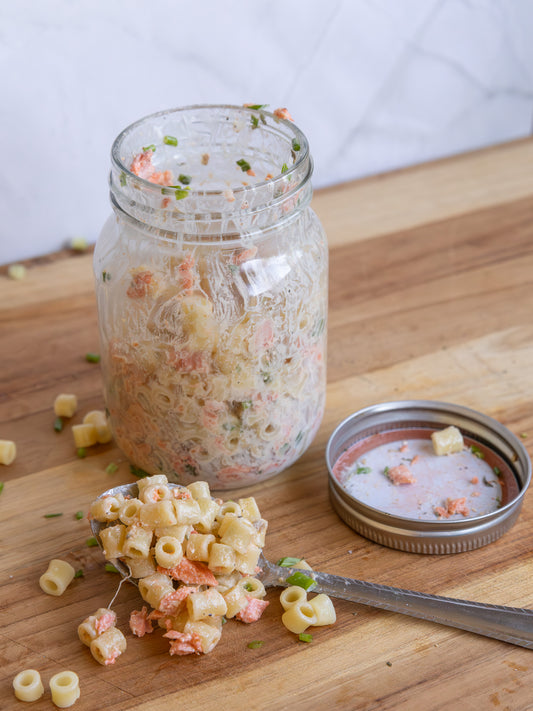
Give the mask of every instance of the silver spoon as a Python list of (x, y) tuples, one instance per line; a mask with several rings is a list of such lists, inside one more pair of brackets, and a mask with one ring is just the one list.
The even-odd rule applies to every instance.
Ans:
[[(439, 596), (313, 571), (304, 570), (305, 575), (315, 582), (308, 590), (357, 603), (391, 611), (457, 628), (527, 648), (533, 650), (533, 610), (488, 604)], [(292, 584), (287, 580), (298, 570), (297, 566), (283, 567), (271, 563), (261, 554), (259, 565), (261, 571), (257, 576), (266, 587), (287, 587)], [(137, 496), (137, 484), (133, 483), (113, 488), (103, 493), (100, 497), (111, 495)], [(114, 560), (114, 565), (123, 577), (127, 577), (136, 584), (131, 577), (126, 565), (119, 560)], [(104, 524), (91, 519), (91, 529), (101, 546), (99, 533)], [(168, 484), (173, 487), (178, 485)]]

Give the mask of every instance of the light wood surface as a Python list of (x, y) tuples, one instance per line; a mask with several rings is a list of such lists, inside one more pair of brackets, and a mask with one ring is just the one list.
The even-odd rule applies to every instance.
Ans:
[[(4, 489), (0, 497), (0, 707), (10, 709), (23, 708), (11, 693), (12, 678), (23, 668), (36, 668), (46, 684), (54, 673), (69, 668), (80, 675), (82, 695), (74, 708), (81, 710), (268, 709), (348, 709), (400, 711), (458, 709), (533, 709), (533, 651), (427, 622), (336, 600), (337, 624), (314, 631), (312, 644), (302, 644), (281, 626), (278, 591), (269, 591), (270, 606), (255, 625), (226, 624), (219, 647), (205, 657), (170, 657), (160, 634), (139, 640), (128, 634), (128, 650), (111, 669), (99, 666), (77, 639), (76, 627), (84, 617), (112, 601), (118, 577), (104, 571), (99, 550), (85, 546), (90, 533), (87, 521), (74, 518), (103, 489), (132, 480), (127, 463), (111, 443), (90, 451), (86, 459), (77, 459), (68, 426), (61, 434), (54, 432), (52, 402), (60, 391), (76, 392), (80, 403), (75, 423), (90, 409), (104, 407), (99, 366), (85, 362), (85, 353), (99, 350), (90, 255), (65, 254), (29, 264), (25, 281), (11, 281), (0, 268), (0, 439), (15, 439), (19, 454), (12, 466), (0, 466)], [(520, 607), (533, 607), (533, 494), (527, 493), (518, 523), (500, 540), (478, 550), (452, 556), (423, 556), (386, 549), (357, 535), (341, 522), (329, 505), (324, 450), (333, 427), (354, 410), (382, 401), (411, 398), (443, 400), (469, 406), (495, 417), (523, 439), (530, 451), (533, 443), (533, 140), (519, 142), (318, 192), (313, 203), (326, 228), (331, 247), (327, 409), (320, 432), (301, 460), (281, 475), (261, 485), (230, 495), (254, 494), (270, 524), (265, 553), (272, 561), (283, 555), (303, 555), (319, 570), (432, 593)], [(46, 596), (37, 581), (53, 557), (65, 558), (85, 571), (60, 598)], [(139, 606), (138, 592), (124, 584), (114, 605), (125, 633), (129, 611)], [(38, 711), (53, 708), (49, 693), (30, 707)], [(111, 461), (120, 462), (119, 472), (106, 475), (105, 468)], [(248, 649), (248, 641), (264, 640), (260, 649)], [(44, 514), (58, 511), (64, 515), (45, 519)]]

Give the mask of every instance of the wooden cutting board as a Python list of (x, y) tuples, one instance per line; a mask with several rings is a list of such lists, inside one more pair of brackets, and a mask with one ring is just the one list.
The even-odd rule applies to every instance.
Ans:
[[(0, 496), (0, 708), (23, 708), (11, 693), (12, 678), (25, 667), (39, 670), (45, 683), (56, 672), (69, 668), (80, 676), (82, 694), (74, 709), (85, 710), (212, 708), (413, 710), (420, 709), (532, 709), (533, 651), (439, 625), (338, 600), (336, 625), (314, 630), (312, 644), (302, 644), (280, 624), (279, 590), (268, 591), (270, 604), (261, 620), (253, 626), (229, 622), (214, 653), (203, 657), (169, 657), (167, 642), (157, 633), (139, 640), (127, 632), (128, 613), (140, 605), (135, 587), (123, 584), (114, 604), (122, 631), (128, 634), (128, 650), (110, 669), (99, 666), (77, 639), (76, 627), (85, 616), (110, 603), (117, 589), (117, 576), (104, 570), (98, 549), (87, 547), (88, 523), (75, 517), (101, 490), (132, 480), (127, 463), (113, 444), (98, 446), (83, 460), (77, 458), (68, 426), (60, 434), (54, 431), (53, 399), (61, 391), (75, 392), (79, 397), (78, 423), (87, 410), (104, 407), (99, 366), (86, 362), (85, 353), (99, 350), (90, 255), (64, 253), (32, 261), (24, 281), (11, 281), (0, 267), (0, 438), (17, 442), (18, 456), (12, 466), (0, 466), (4, 489)], [(472, 407), (498, 419), (520, 437), (531, 452), (533, 436), (533, 141), (527, 140), (321, 191), (313, 202), (327, 230), (331, 248), (327, 410), (319, 434), (300, 461), (278, 477), (254, 488), (232, 492), (231, 497), (254, 495), (270, 525), (265, 553), (272, 561), (284, 555), (303, 555), (318, 570), (426, 592), (518, 607), (533, 607), (533, 494), (527, 494), (518, 523), (498, 541), (475, 551), (449, 556), (423, 556), (386, 549), (359, 536), (342, 523), (329, 504), (324, 449), (334, 426), (354, 410), (380, 401), (417, 398), (443, 400)], [(43, 594), (37, 580), (53, 557), (65, 558), (85, 573), (59, 598)], [(38, 711), (53, 708), (48, 694), (30, 707)], [(120, 465), (112, 476), (104, 470), (111, 461)], [(257, 650), (246, 647), (251, 640), (264, 640)]]

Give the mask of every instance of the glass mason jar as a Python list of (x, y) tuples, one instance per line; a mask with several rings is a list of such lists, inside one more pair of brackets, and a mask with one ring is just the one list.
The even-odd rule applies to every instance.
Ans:
[(306, 137), (282, 112), (269, 113), (261, 107), (195, 106), (150, 115), (125, 129), (114, 142), (111, 155), (110, 194), (114, 214), (107, 221), (97, 243), (94, 258), (105, 397), (115, 441), (132, 464), (151, 474), (164, 473), (171, 481), (186, 484), (197, 479), (208, 481), (215, 490), (254, 484), (281, 472), (303, 453), (317, 432), (324, 411), (326, 374), (327, 244), (323, 229), (310, 207), (312, 162)]

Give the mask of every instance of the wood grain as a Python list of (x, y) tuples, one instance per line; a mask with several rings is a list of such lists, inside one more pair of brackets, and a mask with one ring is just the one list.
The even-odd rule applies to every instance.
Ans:
[[(46, 682), (54, 672), (69, 668), (80, 674), (82, 693), (75, 709), (105, 709), (159, 711), (187, 706), (198, 709), (229, 708), (355, 709), (389, 711), (532, 708), (533, 652), (461, 631), (337, 600), (337, 625), (315, 630), (312, 645), (301, 644), (281, 626), (279, 595), (272, 589), (264, 618), (250, 626), (228, 623), (217, 650), (203, 658), (170, 658), (160, 634), (139, 640), (128, 634), (128, 651), (112, 668), (99, 667), (77, 640), (76, 627), (81, 619), (113, 599), (118, 577), (104, 571), (98, 549), (88, 548), (89, 526), (75, 517), (102, 489), (131, 480), (127, 463), (113, 444), (98, 446), (84, 460), (77, 459), (68, 427), (60, 434), (53, 431), (53, 399), (60, 390), (76, 391), (80, 404), (77, 423), (87, 410), (103, 406), (100, 371), (83, 356), (99, 349), (90, 255), (65, 254), (28, 265), (27, 279), (16, 283), (0, 273), (0, 438), (17, 441), (17, 461), (0, 471), (5, 486), (0, 498), (0, 696), (7, 709), (20, 707), (11, 693), (11, 680), (22, 668), (37, 668)], [(528, 493), (517, 525), (498, 541), (479, 550), (453, 556), (423, 556), (385, 549), (353, 533), (329, 506), (324, 449), (334, 426), (354, 410), (381, 401), (408, 398), (445, 400), (473, 407), (500, 420), (523, 439), (530, 451), (533, 440), (533, 182), (530, 177), (533, 140), (520, 142), (322, 191), (314, 203), (327, 229), (331, 247), (327, 409), (319, 434), (301, 460), (281, 475), (257, 487), (232, 493), (255, 495), (270, 524), (266, 552), (271, 560), (286, 554), (305, 555), (316, 569), (406, 588), (512, 606), (533, 606), (532, 504)], [(59, 599), (45, 596), (37, 583), (51, 557), (64, 557), (85, 572)], [(132, 585), (123, 585), (115, 603), (120, 626), (126, 633), (128, 613), (140, 603)], [(49, 694), (31, 706), (38, 711), (51, 708)], [(265, 640), (261, 649), (246, 648), (253, 638)], [(105, 474), (110, 461), (120, 463), (116, 474)], [(60, 510), (63, 516), (46, 520), (44, 513)]]

